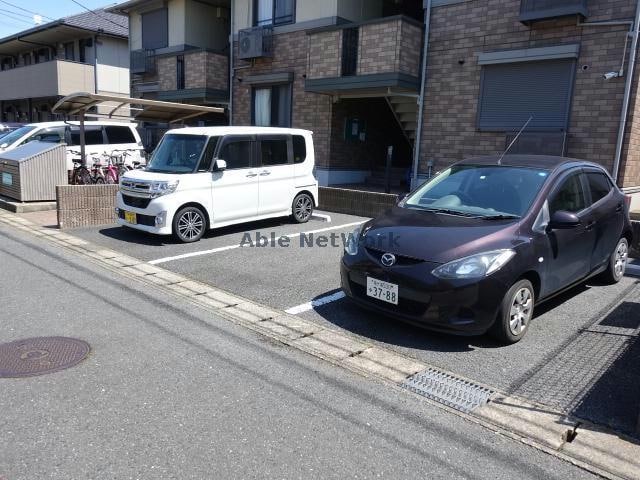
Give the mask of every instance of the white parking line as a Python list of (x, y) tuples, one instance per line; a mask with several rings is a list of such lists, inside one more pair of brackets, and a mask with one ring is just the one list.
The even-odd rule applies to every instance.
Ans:
[(297, 315), (304, 312), (309, 311), (315, 308), (341, 299), (345, 297), (345, 293), (341, 291), (330, 295), (293, 307), (284, 311), (287, 313), (293, 315)]
[(323, 214), (317, 213), (313, 213), (311, 218), (314, 219), (315, 219), (329, 223), (331, 223), (332, 220), (330, 215)]
[[(152, 265), (157, 265), (179, 260), (202, 256), (243, 248), (241, 244), (234, 245), (207, 250), (195, 252), (169, 257), (149, 261), (148, 263)], [(288, 234), (279, 237), (296, 238), (305, 235), (317, 234), (329, 231), (342, 229), (359, 225), (365, 222), (367, 220), (361, 220), (363, 221), (354, 222), (311, 231)]]

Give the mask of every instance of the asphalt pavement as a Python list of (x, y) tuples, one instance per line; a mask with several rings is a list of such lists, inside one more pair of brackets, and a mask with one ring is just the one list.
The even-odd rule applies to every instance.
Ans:
[[(630, 329), (614, 325), (604, 330), (596, 326), (623, 302), (629, 306), (618, 314), (627, 319), (640, 318), (640, 296), (636, 292), (637, 278), (626, 277), (617, 285), (604, 285), (593, 279), (538, 307), (527, 336), (516, 345), (504, 346), (487, 336), (467, 338), (429, 332), (359, 308), (341, 296), (339, 278), (339, 264), (343, 248), (341, 241), (316, 244), (320, 237), (347, 235), (366, 218), (330, 213), (331, 222), (313, 221), (303, 225), (295, 225), (284, 219), (247, 224), (209, 232), (203, 241), (188, 245), (178, 244), (168, 237), (158, 237), (124, 228), (111, 226), (73, 230), (75, 236), (159, 265), (164, 268), (280, 310), (285, 310), (325, 327), (338, 328), (428, 364), (457, 374), (509, 394), (515, 394), (566, 413), (572, 413), (631, 435), (636, 435), (637, 402), (627, 402), (617, 411), (610, 411), (617, 395), (640, 395), (635, 386), (640, 384), (640, 373), (617, 374), (609, 371), (617, 380), (604, 390), (608, 395), (592, 394), (592, 387), (603, 384), (602, 378), (613, 363), (620, 372), (623, 365), (640, 361), (640, 350), (631, 348), (639, 334), (639, 324)], [(291, 240), (287, 247), (279, 246), (276, 240), (285, 235)], [(268, 246), (256, 246), (259, 238), (266, 238)], [(597, 330), (586, 334), (594, 325)]]
[(89, 357), (73, 368), (48, 375), (21, 379), (0, 379), (0, 477), (7, 480), (42, 478), (55, 479), (131, 478), (309, 478), (594, 478), (576, 467), (434, 407), (412, 395), (369, 380), (262, 337), (196, 307), (181, 297), (162, 295), (132, 279), (118, 275), (27, 235), (0, 225), (0, 319), (3, 342), (39, 336), (69, 336), (87, 341), (93, 347)]

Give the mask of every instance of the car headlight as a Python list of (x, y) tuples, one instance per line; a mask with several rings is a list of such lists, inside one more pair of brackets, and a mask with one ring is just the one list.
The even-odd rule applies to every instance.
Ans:
[(516, 252), (510, 249), (502, 249), (478, 254), (456, 260), (440, 266), (431, 272), (432, 274), (443, 279), (470, 279), (486, 277), (496, 272), (501, 268), (515, 256)]
[(164, 181), (152, 182), (150, 188), (150, 193), (155, 197), (166, 195), (175, 192), (179, 183), (178, 179), (173, 181)]
[(346, 240), (345, 244), (344, 249), (345, 254), (352, 256), (356, 255), (358, 252), (358, 245), (362, 226), (359, 226), (354, 229), (352, 233), (350, 233)]

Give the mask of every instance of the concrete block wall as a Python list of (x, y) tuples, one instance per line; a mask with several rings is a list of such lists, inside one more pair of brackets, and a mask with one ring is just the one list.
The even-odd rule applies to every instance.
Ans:
[(57, 215), (59, 228), (64, 229), (95, 225), (113, 224), (116, 220), (115, 211), (115, 202), (118, 185), (68, 185), (56, 187)]
[(398, 200), (398, 195), (370, 192), (338, 188), (326, 187), (319, 187), (319, 209), (331, 212), (342, 213), (367, 217), (376, 217), (395, 205)]

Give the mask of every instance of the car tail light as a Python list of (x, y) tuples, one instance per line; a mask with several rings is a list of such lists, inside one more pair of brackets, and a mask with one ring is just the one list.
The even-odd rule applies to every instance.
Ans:
[(627, 208), (627, 210), (631, 210), (630, 209), (632, 198), (632, 196), (630, 195), (625, 195), (625, 204)]

